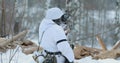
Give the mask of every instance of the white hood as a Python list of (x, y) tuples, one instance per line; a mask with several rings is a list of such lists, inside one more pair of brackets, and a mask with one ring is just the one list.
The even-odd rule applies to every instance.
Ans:
[[(55, 23), (51, 20), (56, 19), (60, 18), (64, 13), (59, 9), (60, 8), (54, 7), (54, 8), (48, 9), (46, 12), (45, 18), (43, 19), (39, 27), (40, 30), (39, 31), (40, 33), (44, 31), (46, 30), (44, 29), (46, 29), (52, 25), (57, 23)], [(40, 36), (41, 36), (41, 35), (40, 34)]]
[(48, 19), (58, 19), (59, 18), (64, 14), (59, 8), (55, 7), (55, 8), (48, 9), (46, 12), (46, 14), (45, 18)]

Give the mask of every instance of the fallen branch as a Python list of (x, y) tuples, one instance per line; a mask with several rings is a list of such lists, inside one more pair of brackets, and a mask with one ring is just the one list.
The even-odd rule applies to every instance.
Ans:
[(117, 49), (120, 45), (120, 39), (119, 42), (118, 40), (114, 46), (113, 46), (112, 50)]
[(74, 51), (75, 59), (79, 59), (89, 56), (91, 56), (95, 59), (101, 59), (112, 58), (116, 58), (120, 57), (120, 49), (112, 49), (108, 51), (109, 50), (105, 51), (101, 49), (94, 48), (82, 46), (76, 45), (74, 49)]
[(38, 46), (39, 47), (39, 51), (43, 50), (44, 49), (33, 42), (29, 40), (25, 40), (24, 39), (23, 44), (21, 44), (22, 51), (23, 53), (29, 55), (27, 54), (32, 54), (33, 52), (38, 50)]
[(103, 41), (99, 35), (96, 35), (96, 37), (103, 50), (106, 51), (107, 50), (106, 46)]
[(120, 57), (120, 49), (115, 49), (113, 50), (101, 52), (100, 54), (94, 56), (93, 58), (98, 59), (102, 59), (111, 58), (115, 59), (119, 57)]
[(5, 39), (1, 38), (0, 41), (0, 47), (4, 47), (5, 46), (9, 43), (21, 38), (22, 38), (26, 35), (28, 31), (26, 30), (22, 32), (21, 32), (18, 34), (14, 36), (10, 39)]
[[(16, 48), (17, 45), (15, 44), (16, 42), (15, 41), (22, 38), (26, 35), (28, 31), (26, 30), (22, 32), (21, 32), (18, 34), (14, 36), (10, 39), (0, 38), (0, 52), (5, 52), (9, 49), (13, 49)], [(20, 40), (19, 42), (21, 42)]]
[(101, 49), (93, 48), (82, 46), (76, 45), (74, 49), (74, 51), (75, 59), (79, 59), (83, 58), (87, 56), (93, 56), (99, 54), (102, 50)]

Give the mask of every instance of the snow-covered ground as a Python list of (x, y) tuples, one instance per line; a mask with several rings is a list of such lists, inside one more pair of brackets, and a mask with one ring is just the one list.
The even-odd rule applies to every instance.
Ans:
[[(110, 59), (106, 59), (100, 60), (102, 59), (97, 60), (93, 59), (90, 57), (85, 57), (85, 58), (78, 60), (73, 61), (76, 63), (120, 63), (120, 60)], [(27, 56), (23, 54), (22, 55), (20, 59), (19, 57), (19, 63), (35, 63), (33, 59), (32, 60), (32, 55), (27, 55)]]
[[(96, 60), (91, 58), (93, 57), (88, 56), (90, 57), (87, 57), (77, 60), (74, 61), (74, 63), (120, 63), (120, 58), (119, 60), (113, 59), (102, 59)], [(32, 54), (28, 55), (26, 55), (21, 52), (19, 52), (20, 54), (17, 62), (14, 61), (14, 60), (10, 63), (35, 63), (35, 62), (32, 57)], [(7, 63), (9, 62), (3, 61), (3, 63)], [(15, 59), (15, 58), (14, 57), (14, 59)], [(0, 61), (0, 63), (1, 63), (1, 62)]]
[[(88, 56), (90, 57), (87, 57), (77, 60), (74, 61), (74, 63), (120, 63), (120, 59), (116, 60), (118, 59), (102, 59), (96, 60), (91, 58), (93, 57)], [(21, 57), (19, 59), (19, 63), (35, 63), (33, 59), (32, 58), (32, 54), (30, 55), (26, 55), (22, 53)], [(33, 42), (37, 43), (37, 39), (35, 39), (31, 41), (33, 41)], [(27, 62), (26, 60), (27, 58)]]
[(84, 63), (82, 62), (87, 63), (120, 63), (120, 60), (110, 59), (102, 59), (96, 60), (91, 58), (93, 57), (86, 57), (84, 58), (79, 60), (75, 60), (75, 63)]
[[(91, 58), (93, 57), (88, 56), (90, 57), (86, 57), (82, 59), (76, 60), (73, 62), (78, 63), (120, 63), (120, 59), (116, 60), (117, 59), (102, 59), (96, 60)], [(24, 56), (21, 57), (24, 58), (28, 58), (28, 62), (25, 62), (27, 60), (25, 59), (18, 60), (20, 61), (20, 63), (24, 63), (22, 62), (29, 63), (35, 63), (33, 59), (32, 60), (32, 55), (27, 55), (27, 56), (23, 54)], [(36, 39), (35, 39), (31, 41), (33, 41), (33, 42), (37, 43)]]
[[(32, 57), (33, 55), (34, 54), (26, 55), (23, 53), (22, 54), (20, 47), (19, 49), (16, 53), (14, 57), (10, 63), (35, 63), (35, 62)], [(120, 58), (118, 59), (102, 59), (96, 60), (91, 58), (93, 57), (88, 56), (90, 57), (87, 57), (77, 60), (74, 61), (74, 63), (120, 63)], [(9, 63), (10, 58), (9, 60), (10, 55), (10, 51), (8, 51), (8, 52), (2, 55), (2, 61), (0, 56), (0, 63)], [(14, 55), (14, 54), (16, 50), (14, 50), (12, 54), (11, 55), (11, 56)], [(38, 42), (35, 40), (31, 40), (36, 43)]]

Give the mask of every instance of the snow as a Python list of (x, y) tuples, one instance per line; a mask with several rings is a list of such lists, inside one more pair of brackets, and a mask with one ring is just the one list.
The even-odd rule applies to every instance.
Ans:
[[(74, 61), (74, 63), (120, 63), (120, 59), (116, 60), (118, 59), (98, 59), (100, 60), (92, 59), (92, 57), (90, 56), (88, 57), (87, 57), (77, 60)], [(26, 55), (21, 52), (21, 56), (19, 57), (19, 61), (17, 62), (22, 63), (35, 63), (35, 62), (32, 57), (32, 54), (28, 55)], [(31, 40), (36, 43), (38, 42), (37, 39), (32, 40), (34, 39)]]
[[(33, 59), (32, 57), (33, 55), (34, 54), (26, 55), (23, 53), (22, 52), (20, 47), (19, 49), (12, 60), (11, 63), (36, 63)], [(120, 58), (118, 59), (109, 59), (111, 58), (105, 59), (98, 59), (100, 60), (92, 59), (92, 57), (90, 56), (77, 60), (74, 60), (74, 63), (120, 63)], [(9, 59), (8, 57), (10, 56), (9, 53), (10, 55), (10, 51), (6, 52), (8, 53), (3, 54), (3, 58), (2, 59), (6, 61), (2, 61), (4, 62), (2, 63), (10, 63), (6, 60), (10, 60)], [(35, 39), (31, 41), (33, 41), (33, 42), (37, 43), (38, 41)], [(0, 59), (0, 63), (1, 63), (1, 58)], [(6, 55), (8, 55), (7, 57)], [(17, 62), (17, 60), (18, 60), (18, 61)]]
[(35, 62), (32, 57), (32, 54), (28, 55), (26, 55), (22, 53), (21, 56), (22, 57), (19, 57), (18, 63), (35, 63)]
[(93, 57), (88, 56), (90, 57), (86, 57), (84, 58), (79, 60), (75, 60), (75, 63), (84, 63), (82, 62), (87, 63), (120, 63), (120, 60), (110, 59), (102, 59), (96, 60), (91, 58)]
[[(110, 59), (102, 59), (96, 60), (91, 58), (93, 57), (88, 56), (90, 57), (86, 57), (84, 58), (79, 60), (75, 60), (74, 63), (120, 63), (120, 60)], [(19, 63), (34, 63), (36, 62), (32, 59), (32, 55), (25, 55), (23, 53), (19, 60)]]

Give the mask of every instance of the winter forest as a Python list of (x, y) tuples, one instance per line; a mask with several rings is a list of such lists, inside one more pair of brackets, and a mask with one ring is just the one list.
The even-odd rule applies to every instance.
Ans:
[[(74, 50), (76, 55), (79, 57), (74, 56), (76, 57), (75, 62), (76, 63), (120, 63), (120, 40), (120, 0), (0, 0), (0, 45), (0, 63), (35, 63), (33, 59), (32, 60), (32, 55), (25, 55), (21, 50), (20, 46), (18, 45), (13, 46), (13, 41), (17, 39), (22, 41), (25, 39), (32, 41), (37, 44), (38, 44), (38, 33), (39, 25), (44, 17), (45, 15), (45, 11), (50, 8), (53, 7), (58, 7), (64, 11), (66, 11), (67, 10), (70, 15), (70, 17), (68, 21), (68, 25), (70, 29), (70, 31), (68, 35), (67, 36), (70, 44), (77, 45), (79, 45), (76, 53), (76, 50)], [(19, 35), (17, 36), (17, 34), (27, 29), (29, 31), (28, 32), (25, 36), (23, 33), (22, 39)], [(95, 56), (94, 58), (94, 54), (98, 54), (97, 59), (92, 59), (95, 58), (97, 57)], [(5, 42), (11, 42), (9, 43), (3, 43)], [(26, 61), (26, 58), (28, 58), (28, 61)], [(14, 39), (14, 37), (17, 37), (17, 38)], [(3, 38), (5, 39), (3, 42)], [(101, 50), (103, 54), (101, 54)], [(3, 45), (6, 44), (5, 46)], [(79, 51), (80, 53), (77, 52)], [(116, 51), (114, 52), (111, 51)], [(113, 58), (111, 59), (108, 58)], [(6, 46), (7, 44), (7, 48)]]

